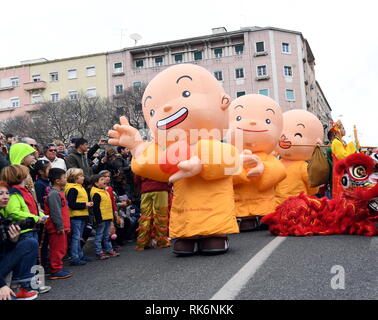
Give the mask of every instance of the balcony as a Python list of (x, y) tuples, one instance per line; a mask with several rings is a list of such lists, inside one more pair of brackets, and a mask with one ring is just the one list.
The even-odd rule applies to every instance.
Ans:
[(260, 51), (262, 52), (258, 52), (254, 53), (254, 57), (264, 56), (268, 55), (268, 52), (266, 51)]
[(12, 90), (16, 87), (12, 86), (3, 86), (5, 87), (0, 87), (0, 91), (11, 90)]
[(23, 84), (24, 86), (24, 90), (29, 91), (43, 90), (46, 89), (47, 85), (45, 81), (39, 81), (35, 82), (28, 82)]
[(260, 75), (262, 76), (258, 76), (254, 79), (257, 81), (268, 80), (270, 79), (270, 76), (266, 75)]
[(117, 68), (113, 70), (112, 75), (113, 77), (117, 76), (121, 76), (125, 75), (125, 71), (124, 73), (123, 68)]

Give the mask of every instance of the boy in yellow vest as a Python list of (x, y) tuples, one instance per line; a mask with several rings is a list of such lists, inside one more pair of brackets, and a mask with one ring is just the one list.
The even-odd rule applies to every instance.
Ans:
[(114, 217), (113, 214), (113, 208), (111, 199), (109, 194), (106, 189), (107, 185), (107, 178), (103, 176), (99, 175), (94, 175), (91, 180), (93, 187), (91, 188), (90, 195), (93, 202), (93, 212), (96, 223), (97, 223), (95, 239), (95, 245), (96, 255), (98, 259), (103, 260), (107, 259), (110, 257), (117, 257), (120, 255), (113, 248), (110, 239), (110, 229), (111, 223)]
[(65, 193), (70, 211), (71, 235), (70, 251), (71, 257), (71, 265), (77, 266), (86, 264), (86, 262), (90, 261), (90, 258), (84, 256), (80, 243), (84, 229), (89, 217), (89, 213), (88, 208), (93, 206), (93, 203), (89, 201), (87, 192), (83, 186), (84, 180), (84, 174), (82, 169), (76, 168), (72, 168), (67, 171), (67, 182), (65, 189)]

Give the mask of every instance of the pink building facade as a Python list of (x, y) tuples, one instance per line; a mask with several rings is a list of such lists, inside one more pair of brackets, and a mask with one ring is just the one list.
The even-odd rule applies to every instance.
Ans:
[(22, 115), (34, 109), (35, 105), (30, 104), (30, 88), (24, 85), (24, 84), (29, 82), (30, 76), (30, 66), (19, 66), (9, 67), (0, 70), (0, 120), (2, 120)]
[(165, 68), (178, 63), (190, 63), (197, 64), (206, 68), (218, 79), (228, 94), (234, 99), (242, 94), (258, 93), (268, 95), (279, 103), (284, 111), (297, 108), (308, 110), (317, 114), (324, 124), (328, 123), (331, 119), (331, 109), (315, 77), (315, 59), (307, 41), (300, 32), (268, 27), (264, 28), (243, 28), (238, 31), (227, 32), (224, 28), (213, 29), (213, 34), (205, 36), (133, 47), (107, 53), (107, 61), (109, 74), (108, 87), (109, 96), (119, 94), (128, 87), (137, 86), (143, 83), (147, 84), (155, 75)]

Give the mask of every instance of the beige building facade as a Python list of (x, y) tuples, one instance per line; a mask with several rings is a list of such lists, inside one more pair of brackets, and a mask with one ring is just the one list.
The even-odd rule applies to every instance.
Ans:
[[(73, 100), (77, 98), (79, 94), (84, 94), (90, 97), (108, 97), (108, 92), (107, 88), (108, 80), (106, 57), (106, 53), (96, 54), (55, 60), (49, 61), (45, 59), (32, 60), (23, 62), (22, 66), (11, 67), (0, 70), (0, 78), (6, 87), (0, 89), (0, 120), (4, 120), (8, 118), (26, 114), (32, 111), (42, 103), (50, 101), (55, 102), (65, 98)], [(9, 88), (9, 83), (15, 85), (13, 88)], [(15, 82), (16, 77), (19, 81)]]

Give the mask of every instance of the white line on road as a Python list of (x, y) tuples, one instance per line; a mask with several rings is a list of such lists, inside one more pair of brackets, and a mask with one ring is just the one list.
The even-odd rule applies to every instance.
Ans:
[(282, 242), (286, 240), (286, 237), (276, 237), (253, 257), (231, 278), (210, 300), (231, 300), (235, 299), (242, 289), (269, 257), (273, 252)]

